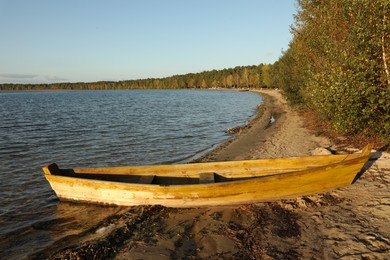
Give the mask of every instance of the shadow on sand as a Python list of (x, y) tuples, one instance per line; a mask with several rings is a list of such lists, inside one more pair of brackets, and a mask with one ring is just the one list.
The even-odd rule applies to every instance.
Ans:
[(383, 152), (384, 152), (389, 148), (390, 144), (387, 144), (379, 149), (375, 152), (370, 153), (370, 157), (369, 159), (362, 168), (358, 174), (357, 174), (352, 182), (353, 185), (369, 168), (378, 160), (378, 159), (382, 157)]

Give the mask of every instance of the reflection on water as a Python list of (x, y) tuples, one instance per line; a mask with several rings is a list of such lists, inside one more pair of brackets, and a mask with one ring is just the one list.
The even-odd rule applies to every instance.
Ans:
[(58, 239), (67, 236), (77, 234), (82, 230), (88, 229), (95, 226), (103, 219), (113, 214), (117, 214), (126, 210), (126, 207), (122, 207), (106, 206), (98, 205), (82, 204), (67, 202), (63, 202), (58, 204), (55, 211), (56, 220), (60, 221), (54, 225), (49, 226), (50, 234), (53, 239)]
[(16, 258), (22, 255), (28, 255), (38, 251), (42, 250), (50, 245), (54, 242), (66, 237), (79, 234), (81, 230), (86, 230), (95, 226), (105, 218), (111, 215), (124, 212), (127, 208), (123, 207), (92, 205), (63, 202), (56, 205), (52, 205), (47, 213), (52, 212), (46, 218), (42, 218), (38, 221), (30, 222), (28, 226), (23, 227), (0, 238), (0, 247), (2, 250), (0, 253), (0, 258)]
[(0, 192), (0, 258), (19, 258), (40, 250), (64, 237), (78, 233), (95, 225), (109, 215), (114, 214), (124, 209), (117, 207), (108, 207), (68, 203), (60, 203), (44, 177), (41, 168), (45, 164), (56, 161), (62, 168), (153, 164), (182, 162), (230, 137), (224, 131), (229, 128), (246, 123), (249, 117), (253, 116), (261, 99), (259, 95), (248, 92), (216, 91), (175, 91), (56, 91), (26, 92), (0, 92)]

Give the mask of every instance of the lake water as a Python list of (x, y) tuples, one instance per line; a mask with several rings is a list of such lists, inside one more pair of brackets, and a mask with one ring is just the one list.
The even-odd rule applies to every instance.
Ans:
[(245, 124), (256, 112), (257, 105), (262, 102), (260, 95), (250, 92), (179, 90), (125, 90), (123, 91), (48, 91), (26, 92), (0, 92), (0, 254), (0, 258), (20, 258), (41, 250), (56, 241), (69, 235), (75, 234), (96, 224), (105, 217), (123, 210), (119, 207), (98, 206), (72, 203), (60, 203), (44, 177), (41, 169), (43, 165), (54, 162), (65, 168), (154, 164), (187, 162), (231, 137), (223, 131), (229, 128)]

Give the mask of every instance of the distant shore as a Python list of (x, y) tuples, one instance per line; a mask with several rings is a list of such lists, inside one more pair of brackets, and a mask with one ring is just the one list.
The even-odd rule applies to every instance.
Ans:
[[(383, 259), (390, 254), (390, 226), (388, 219), (390, 212), (390, 154), (381, 152), (378, 159), (370, 162), (361, 178), (354, 184), (348, 187), (323, 194), (309, 196), (283, 201), (236, 206), (182, 209), (176, 209), (153, 206), (132, 207), (124, 214), (112, 216), (90, 231), (57, 243), (38, 256), (51, 258), (60, 257), (84, 257), (127, 259), (175, 259), (180, 258), (213, 259), (217, 258), (234, 259), (280, 259), (285, 258), (302, 259), (313, 258), (320, 259), (329, 258), (356, 257), (370, 259), (376, 258)], [(295, 111), (290, 108), (279, 91), (266, 89), (257, 91), (264, 97), (264, 102), (257, 117), (235, 137), (199, 159), (203, 161), (216, 161), (301, 156), (328, 149), (339, 151), (340, 147), (335, 146), (327, 138), (315, 135), (306, 128), (303, 118)], [(342, 147), (342, 150), (357, 151), (350, 147)], [(271, 116), (277, 119), (274, 123), (270, 123)]]

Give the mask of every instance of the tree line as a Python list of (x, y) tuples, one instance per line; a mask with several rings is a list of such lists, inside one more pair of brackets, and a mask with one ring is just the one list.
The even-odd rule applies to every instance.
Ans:
[(201, 89), (212, 88), (250, 88), (263, 87), (270, 84), (270, 78), (269, 73), (271, 65), (266, 64), (246, 66), (238, 66), (234, 68), (219, 70), (204, 71), (199, 73), (190, 73), (183, 75), (178, 75), (162, 78), (153, 78), (132, 80), (116, 81), (82, 82), (70, 83), (66, 82), (62, 83), (42, 84), (0, 84), (0, 90), (103, 90), (126, 89), (190, 89), (197, 88)]
[(350, 134), (361, 133), (366, 135), (375, 134), (384, 135), (390, 142), (390, 78), (389, 74), (390, 66), (390, 0), (329, 0), (325, 1), (307, 0), (297, 0), (298, 9), (294, 24), (291, 28), (293, 36), (288, 48), (277, 62), (273, 64), (270, 72), (272, 85), (280, 87), (283, 91), (291, 104), (301, 105), (314, 109), (321, 119), (329, 121), (338, 132)]

